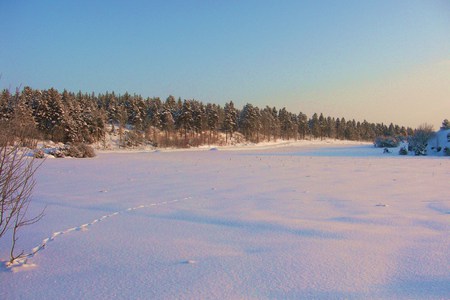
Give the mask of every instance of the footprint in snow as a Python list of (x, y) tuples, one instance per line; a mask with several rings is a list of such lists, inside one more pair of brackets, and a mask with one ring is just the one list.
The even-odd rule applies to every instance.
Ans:
[[(32, 258), (40, 251), (46, 247), (48, 243), (52, 241), (57, 237), (61, 235), (67, 234), (74, 231), (87, 231), (89, 226), (102, 221), (106, 219), (119, 214), (125, 211), (131, 211), (144, 208), (148, 208), (154, 206), (165, 205), (170, 203), (174, 203), (178, 202), (182, 200), (188, 200), (193, 197), (184, 197), (186, 198), (171, 200), (173, 201), (166, 201), (157, 203), (153, 203), (146, 205), (141, 205), (134, 207), (129, 208), (123, 211), (119, 211), (106, 215), (94, 220), (90, 223), (86, 223), (77, 227), (73, 227), (68, 229), (64, 231), (60, 231), (54, 232), (51, 236), (44, 239), (41, 244), (33, 248), (29, 254), (23, 255), (23, 257), (17, 259), (13, 262), (4, 264), (5, 268), (10, 269), (14, 272), (36, 267), (36, 265), (28, 262), (28, 260)], [(186, 264), (193, 264), (197, 262), (193, 260), (188, 260), (183, 262)], [(1, 263), (0, 265), (0, 272), (1, 270)]]
[(194, 260), (185, 260), (180, 263), (185, 264), (195, 264), (198, 262)]

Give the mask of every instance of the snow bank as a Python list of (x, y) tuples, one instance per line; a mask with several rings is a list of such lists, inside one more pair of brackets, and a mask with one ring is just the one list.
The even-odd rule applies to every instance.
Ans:
[(450, 150), (448, 150), (449, 154), (445, 154), (445, 148), (450, 149), (450, 128), (445, 130), (442, 129), (437, 132), (435, 136), (429, 140), (427, 148), (427, 153), (428, 155), (439, 156), (450, 156)]

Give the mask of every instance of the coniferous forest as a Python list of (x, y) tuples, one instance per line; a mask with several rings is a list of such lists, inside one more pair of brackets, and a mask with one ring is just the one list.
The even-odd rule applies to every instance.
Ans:
[(126, 93), (122, 95), (107, 92), (103, 94), (75, 93), (65, 90), (61, 92), (53, 88), (46, 90), (39, 90), (26, 87), (13, 93), (8, 90), (3, 90), (0, 99), (0, 129), (29, 146), (39, 140), (48, 140), (65, 143), (83, 143), (88, 144), (105, 142), (106, 132), (118, 134), (121, 147), (132, 147), (142, 145), (151, 145), (157, 147), (187, 147), (205, 144), (223, 144), (238, 139), (255, 143), (275, 140), (322, 139), (326, 138), (348, 140), (372, 141), (378, 136), (397, 137), (405, 137), (413, 133), (413, 129), (393, 124), (373, 123), (366, 121), (347, 120), (343, 117), (324, 116), (321, 112), (308, 116), (301, 112), (291, 112), (284, 108), (269, 107), (259, 108), (249, 103), (240, 108), (230, 101), (223, 106), (212, 103), (206, 103), (196, 100), (182, 100), (169, 95), (165, 100), (157, 97), (145, 98), (139, 95)]

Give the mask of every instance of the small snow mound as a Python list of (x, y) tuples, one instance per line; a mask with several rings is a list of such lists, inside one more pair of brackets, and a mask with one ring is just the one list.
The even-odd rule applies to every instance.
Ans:
[(15, 266), (12, 266), (10, 267), (12, 272), (15, 273), (29, 270), (33, 269), (37, 267), (37, 265), (33, 263), (26, 263)]
[(181, 264), (195, 264), (198, 262), (194, 260), (185, 260), (181, 262), (183, 263)]
[(19, 258), (15, 260), (11, 263), (6, 261), (0, 261), (0, 272), (11, 272), (15, 273), (23, 271), (26, 271), (34, 268), (38, 266), (37, 265), (33, 263), (28, 263), (28, 261), (26, 257), (22, 258)]
[(60, 232), (62, 231), (58, 232), (54, 232), (52, 235), (52, 239), (53, 239), (58, 236), (64, 233), (65, 232)]
[(426, 151), (427, 155), (436, 156), (444, 156), (448, 157), (450, 152), (450, 129), (439, 129), (433, 137), (429, 139)]
[(88, 228), (89, 224), (84, 224), (78, 227), (77, 228), (76, 230), (79, 231), (88, 231)]

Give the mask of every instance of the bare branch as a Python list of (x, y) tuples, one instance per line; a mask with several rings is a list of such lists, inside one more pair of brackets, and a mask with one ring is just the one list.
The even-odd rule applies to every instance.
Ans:
[(32, 193), (36, 183), (34, 176), (38, 167), (42, 164), (43, 161), (37, 164), (34, 158), (29, 156), (29, 150), (18, 145), (10, 145), (8, 137), (4, 135), (0, 135), (0, 239), (4, 237), (7, 232), (11, 232), (11, 239), (9, 247), (10, 251), (10, 263), (12, 263), (17, 259), (23, 257), (24, 253), (23, 251), (16, 253), (16, 245), (19, 238), (19, 230), (25, 226), (31, 225), (39, 221), (43, 216), (43, 211), (36, 216), (32, 217), (28, 217), (28, 210), (30, 206)]

